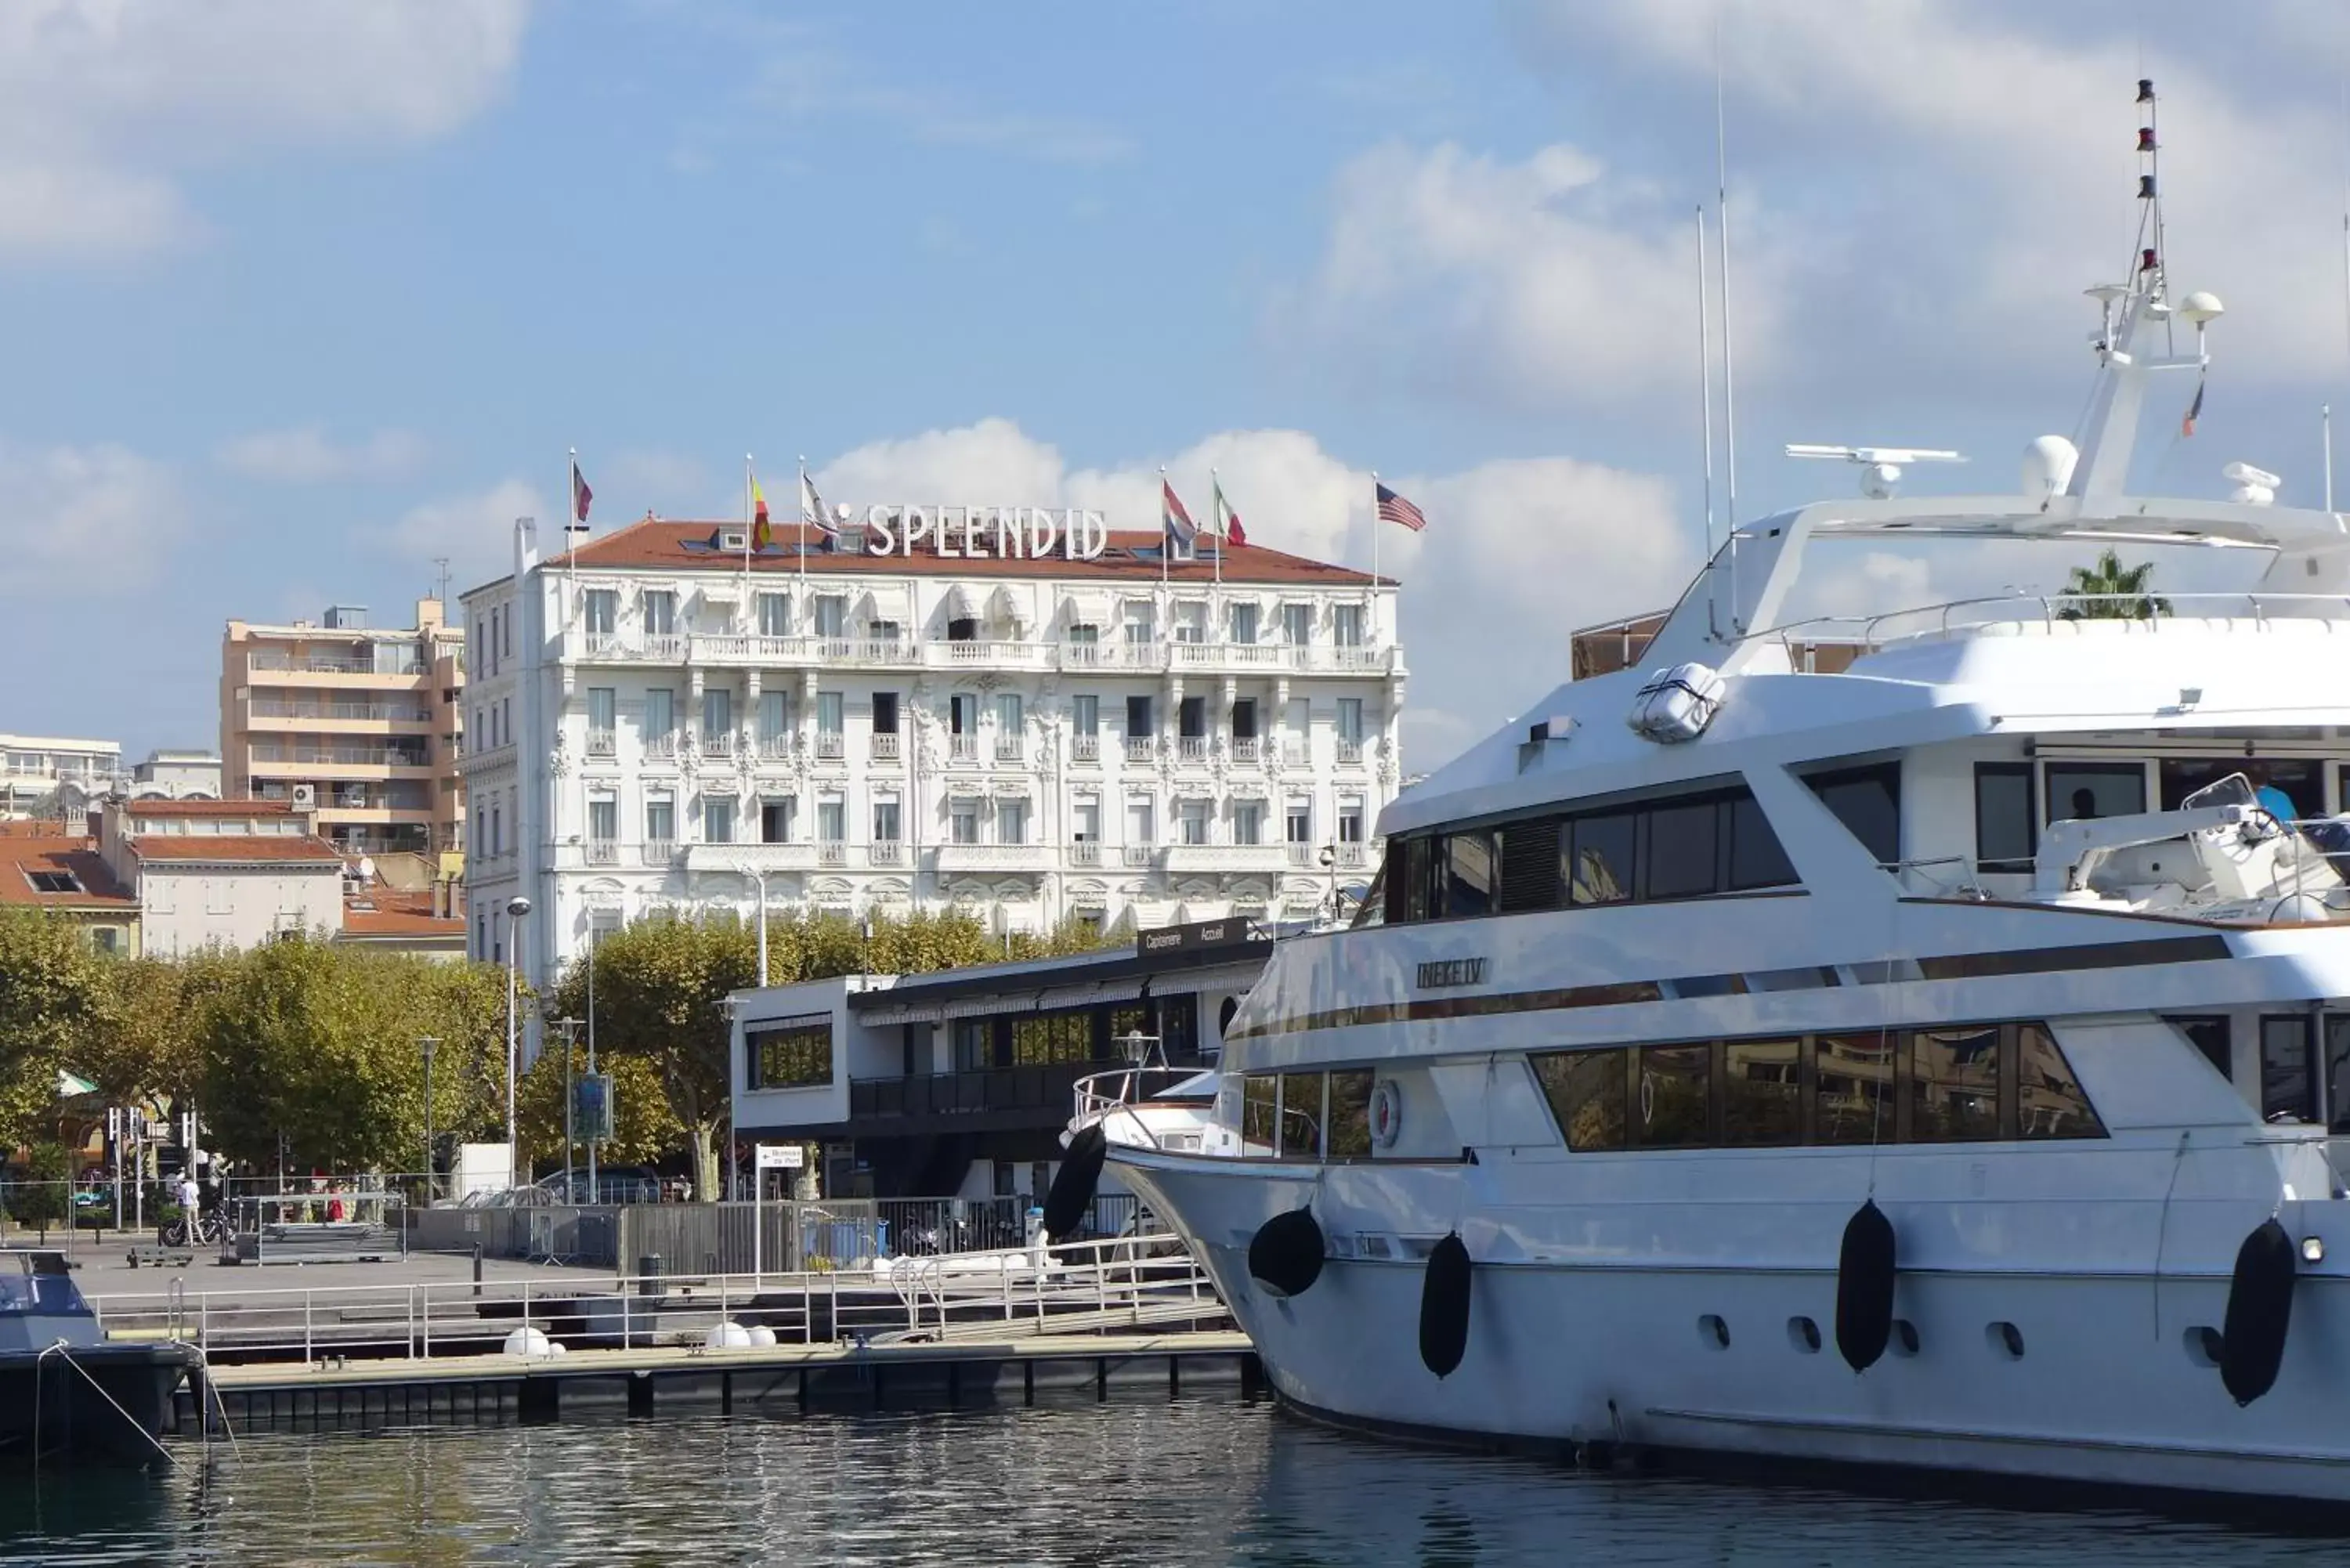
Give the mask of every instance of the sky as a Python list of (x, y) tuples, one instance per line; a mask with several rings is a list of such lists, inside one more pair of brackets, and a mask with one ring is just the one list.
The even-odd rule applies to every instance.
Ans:
[[(2350, 8), (2332, 0), (2029, 4), (2020, 0), (1299, 0), (1119, 7), (1053, 0), (987, 7), (593, 0), (12, 0), (0, 16), (0, 658), (18, 670), (0, 727), (158, 745), (217, 743), (218, 644), (227, 619), (284, 620), (356, 601), (389, 623), (449, 576), (453, 594), (499, 573), (515, 515), (556, 519), (571, 447), (596, 490), (594, 522), (737, 513), (745, 453), (775, 495), (804, 455), (828, 501), (1108, 505), (1114, 525), (1152, 526), (1159, 465), (1201, 516), (1211, 466), (1256, 543), (1368, 566), (1373, 470), (1425, 508), (1425, 534), (1384, 528), (1378, 562), (1402, 582), (1407, 773), (1434, 768), (1564, 679), (1570, 629), (1669, 604), (1704, 554), (1694, 213), (1715, 197), (1715, 59), (1728, 153), (1740, 517), (1851, 490), (1851, 474), (1779, 455), (1786, 441), (1950, 447), (1968, 466), (1912, 472), (1909, 492), (2011, 493), (2027, 441), (2073, 430), (2091, 381), (2085, 286), (2120, 275), (2135, 236), (2137, 78), (2158, 83), (2170, 276), (2225, 299), (2203, 417), (2189, 441), (2159, 396), (2138, 449), (2142, 489), (2221, 495), (2234, 458), (2284, 475), (2283, 502), (2318, 501), (2321, 403), (2350, 404), (2345, 203)], [(1984, 582), (2061, 585), (2070, 556), (1987, 563), (1867, 550), (1823, 578), (1824, 605), (1897, 608)]]

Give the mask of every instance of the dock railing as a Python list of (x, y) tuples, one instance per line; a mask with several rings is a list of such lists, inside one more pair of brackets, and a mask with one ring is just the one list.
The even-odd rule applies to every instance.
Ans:
[(510, 1335), (527, 1325), (573, 1350), (700, 1345), (721, 1322), (769, 1329), (780, 1344), (816, 1345), (1118, 1332), (1221, 1323), (1227, 1314), (1209, 1278), (1174, 1237), (1156, 1233), (992, 1252), (887, 1259), (863, 1269), (761, 1273), (553, 1273), (524, 1280), (200, 1291), (177, 1281), (161, 1292), (93, 1294), (89, 1301), (109, 1339), (192, 1342), (211, 1361), (423, 1359), (501, 1354)]

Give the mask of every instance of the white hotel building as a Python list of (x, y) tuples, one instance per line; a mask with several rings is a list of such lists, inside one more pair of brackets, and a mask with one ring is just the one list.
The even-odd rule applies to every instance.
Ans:
[(755, 909), (763, 879), (770, 909), (808, 905), (844, 911), (970, 907), (998, 929), (1048, 929), (1065, 919), (1149, 925), (1230, 914), (1309, 918), (1377, 864), (1371, 829), (1399, 784), (1397, 722), (1405, 686), (1394, 581), (1252, 545), (1226, 550), (1219, 583), (1211, 554), (1161, 566), (1156, 533), (1107, 533), (1097, 514), (945, 513), (949, 525), (909, 545), (901, 514), (879, 510), (802, 561), (796, 523), (747, 565), (741, 525), (646, 520), (544, 561), (530, 521), (516, 524), (515, 573), (463, 596), (468, 641), (465, 753), (470, 951), (503, 962), (508, 901), (527, 896), (519, 961), (541, 981), (584, 946), (591, 925), (609, 929), (655, 909)]

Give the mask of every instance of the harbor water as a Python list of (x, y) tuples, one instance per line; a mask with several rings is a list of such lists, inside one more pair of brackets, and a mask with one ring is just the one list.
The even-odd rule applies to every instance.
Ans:
[(1323, 1431), (1260, 1401), (1222, 1393), (1171, 1400), (1138, 1395), (995, 1410), (619, 1418), (535, 1427), (444, 1427), (244, 1435), (236, 1457), (176, 1443), (179, 1468), (151, 1474), (78, 1474), (0, 1481), (0, 1554), (14, 1563), (241, 1564), (359, 1563), (1260, 1564), (1460, 1567), (1570, 1563), (1791, 1565), (1927, 1563), (2260, 1564), (2343, 1561), (2341, 1541), (2113, 1510), (2057, 1511), (1891, 1499), (1835, 1490), (1636, 1472), (1586, 1473), (1535, 1461), (1433, 1452)]

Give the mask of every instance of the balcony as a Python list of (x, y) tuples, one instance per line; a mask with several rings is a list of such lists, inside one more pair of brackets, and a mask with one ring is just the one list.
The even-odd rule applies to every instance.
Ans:
[(1231, 752), (1233, 763), (1240, 765), (1254, 766), (1260, 762), (1262, 743), (1258, 738), (1252, 736), (1233, 736), (1231, 741)]
[(1100, 739), (1098, 734), (1078, 734), (1072, 738), (1072, 761), (1082, 763), (1098, 763), (1100, 755)]
[(755, 871), (766, 873), (808, 870), (818, 863), (817, 846), (803, 843), (738, 842), (692, 845), (686, 848), (686, 869), (696, 873)]
[(941, 874), (981, 872), (1044, 872), (1054, 868), (1058, 851), (1052, 846), (1023, 844), (944, 844), (935, 849), (935, 869)]
[(1148, 868), (1154, 865), (1159, 852), (1158, 846), (1146, 845), (1128, 845), (1121, 849), (1121, 864), (1128, 868)]
[(1367, 846), (1359, 842), (1336, 844), (1335, 866), (1343, 869), (1359, 869), (1367, 867), (1369, 861)]
[(759, 743), (759, 756), (769, 759), (786, 759), (795, 754), (798, 749), (798, 737), (795, 732), (761, 737)]
[(876, 867), (896, 867), (904, 865), (907, 857), (903, 840), (894, 839), (876, 839), (867, 846), (867, 860), (868, 865)]
[(900, 758), (900, 735), (895, 732), (876, 732), (870, 737), (870, 755), (873, 760), (895, 762)]
[(646, 736), (643, 742), (643, 749), (648, 757), (660, 759), (673, 759), (680, 754), (681, 738), (678, 732), (672, 730)]
[(823, 867), (845, 867), (848, 860), (848, 847), (845, 840), (824, 840), (816, 846), (816, 864)]
[(1287, 865), (1294, 868), (1315, 868), (1319, 867), (1320, 849), (1315, 846), (1305, 842), (1291, 842), (1285, 845)]
[(1225, 845), (1180, 844), (1166, 847), (1166, 870), (1171, 874), (1198, 873), (1276, 873), (1287, 864), (1284, 845)]
[(1124, 742), (1124, 757), (1128, 763), (1149, 763), (1157, 757), (1157, 739), (1151, 736), (1128, 736)]
[(641, 641), (642, 658), (649, 661), (675, 663), (683, 661), (688, 642), (684, 636), (671, 633), (648, 634)]
[(965, 733), (949, 735), (949, 757), (951, 762), (970, 763), (976, 761), (978, 748), (976, 735)]
[(1050, 665), (1049, 646), (1038, 643), (1001, 640), (950, 640), (930, 643), (931, 664), (951, 668), (1043, 669)]
[(995, 742), (993, 750), (995, 761), (999, 763), (1021, 763), (1024, 759), (1024, 742), (1021, 737), (999, 737)]
[(1292, 766), (1304, 766), (1309, 762), (1310, 754), (1308, 744), (1303, 738), (1284, 738), (1280, 742), (1282, 759), (1285, 764)]
[(1341, 765), (1361, 765), (1364, 760), (1364, 744), (1359, 739), (1350, 740), (1341, 738), (1336, 743), (1336, 761)]
[(1204, 763), (1210, 760), (1211, 748), (1210, 739), (1203, 735), (1184, 735), (1178, 738), (1178, 758), (1181, 763), (1195, 764)]
[(815, 755), (820, 760), (839, 761), (845, 756), (845, 736), (839, 732), (819, 731), (815, 738)]
[(586, 746), (586, 754), (590, 757), (614, 757), (617, 753), (617, 738), (614, 731), (591, 729), (587, 732)]
[(584, 856), (586, 864), (591, 867), (608, 867), (618, 865), (619, 860), (619, 845), (613, 839), (591, 839), (586, 843)]
[(670, 839), (648, 839), (641, 846), (641, 858), (644, 865), (656, 867), (667, 867), (676, 860), (678, 850), (676, 841)]
[(739, 734), (730, 731), (704, 731), (701, 736), (700, 748), (703, 755), (712, 757), (730, 757), (735, 754)]
[(1115, 1064), (1095, 1062), (1047, 1064), (946, 1074), (850, 1080), (849, 1117), (887, 1121), (889, 1134), (932, 1130), (1007, 1130), (1019, 1127), (1056, 1128), (1066, 1119), (1076, 1080)]
[(1073, 842), (1068, 847), (1067, 859), (1071, 867), (1097, 867), (1102, 865), (1103, 846), (1097, 840)]

